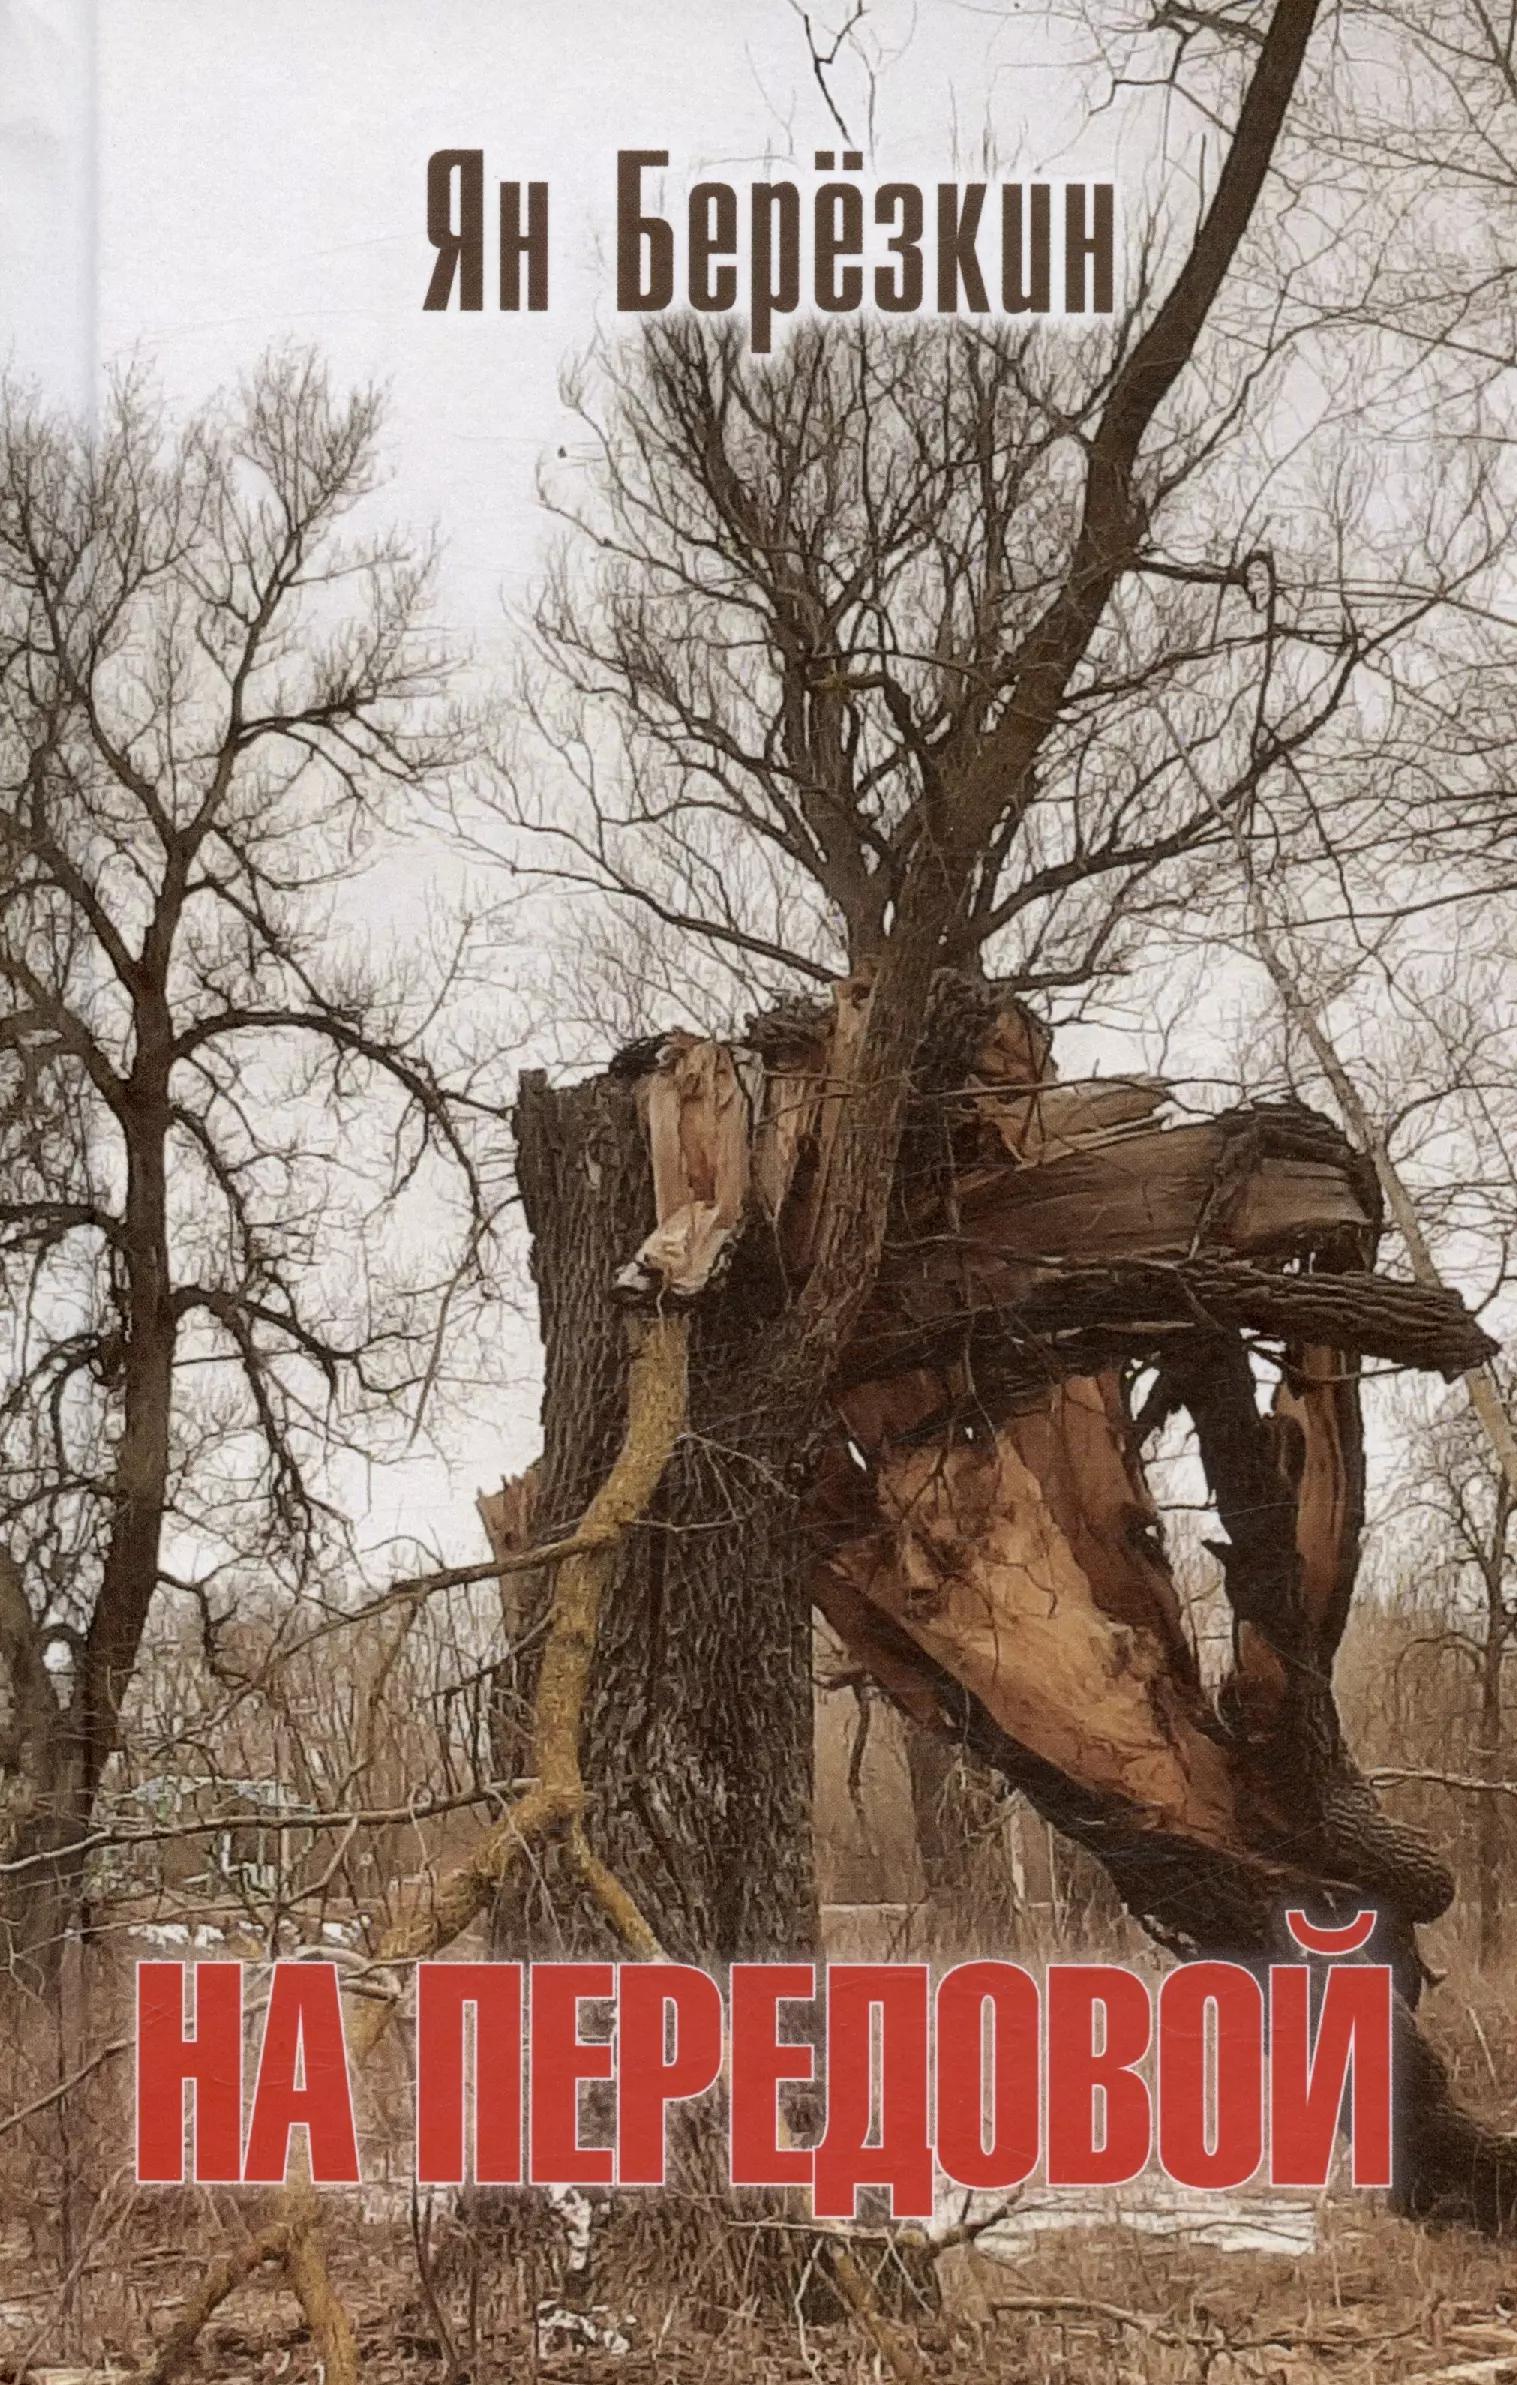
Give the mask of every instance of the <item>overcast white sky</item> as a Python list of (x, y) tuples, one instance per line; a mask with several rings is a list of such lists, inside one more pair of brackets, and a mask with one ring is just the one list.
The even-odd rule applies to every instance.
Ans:
[[(533, 463), (559, 427), (559, 367), (615, 309), (611, 251), (617, 147), (667, 148), (671, 185), (770, 156), (804, 163), (838, 137), (814, 83), (798, 14), (778, 0), (479, 0), (0, 0), (0, 249), (6, 343), (17, 364), (78, 404), (102, 370), (141, 353), (156, 366), (171, 397), (195, 398), (239, 370), (272, 338), (317, 340), (341, 377), (390, 383), (397, 508), (441, 527), (449, 547), (445, 609), (459, 627), (489, 638), (499, 629), (501, 596), (529, 578), (541, 531), (533, 502)], [(881, 60), (873, 160), (880, 171), (935, 179), (978, 154), (988, 132), (1007, 173), (1068, 167), (1081, 119), (1076, 43), (1018, 0), (870, 0), (869, 38)], [(547, 179), (554, 213), (551, 305), (545, 316), (425, 315), (424, 167), (435, 148), (482, 147), (487, 179)], [(861, 140), (868, 136), (861, 75), (842, 66), (837, 86)], [(1088, 128), (1084, 154), (1111, 167), (1116, 116)]]
[[(342, 380), (380, 376), (392, 389), (393, 512), (444, 537), (441, 613), (487, 663), (505, 637), (504, 606), (529, 586), (545, 533), (532, 493), (535, 461), (560, 438), (559, 368), (613, 312), (614, 160), (619, 145), (668, 149), (671, 185), (766, 157), (802, 163), (839, 139), (813, 78), (798, 13), (779, 0), (350, 0), (0, 0), (0, 354), (58, 398), (88, 408), (105, 372), (137, 357), (154, 367), (170, 400), (197, 401), (281, 338), (319, 342)], [(1117, 113), (1085, 120), (1074, 38), (1020, 0), (869, 0), (868, 33), (880, 73), (871, 163), (878, 172), (930, 180), (969, 171), (989, 141), (1005, 175), (1091, 167), (1123, 177)], [(437, 147), (483, 147), (487, 178), (547, 179), (553, 215), (551, 307), (545, 316), (422, 312), (432, 255), (424, 229), (424, 164)], [(524, 1396), (456, 1441), (451, 1478), (433, 1464), (391, 1470), (374, 1492), (370, 1529), (420, 1528), (459, 1558), (476, 1554), (471, 1491), (531, 1457), (537, 1420)], [(863, 80), (855, 65), (836, 85), (855, 134), (870, 146)]]

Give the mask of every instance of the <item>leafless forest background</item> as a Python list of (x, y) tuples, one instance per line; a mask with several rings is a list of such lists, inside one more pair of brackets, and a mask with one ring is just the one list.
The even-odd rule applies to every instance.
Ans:
[[(1091, 6), (1083, 14), (1091, 100), (1151, 145), (1151, 187), (1127, 194), (1125, 308), (1112, 325), (803, 323), (759, 366), (736, 328), (672, 317), (567, 369), (576, 436), (541, 472), (561, 538), (504, 675), (485, 675), (430, 623), (433, 554), (394, 521), (381, 401), (280, 350), (191, 417), (168, 419), (146, 375), (118, 384), (93, 439), (12, 383), (0, 411), (0, 1897), (0, 2374), (49, 2376), (641, 2374), (1252, 2377), (1517, 2375), (1500, 2240), (1516, 2212), (1517, 1714), (1511, 1334), (1517, 1261), (1517, 715), (1512, 376), (1517, 347), (1517, 20), (1469, 0)], [(423, 2206), (407, 2185), (404, 1969), (419, 1952), (515, 1947), (1016, 1955), (1210, 1942), (1283, 1880), (1345, 1895), (1376, 1879), (1433, 2109), (1477, 2113), (1487, 2132), (1400, 2200), (1446, 2232), (1333, 2197), (1288, 2259), (1093, 2224), (984, 2256), (821, 2241), (776, 2214), (626, 2218), (575, 2287), (559, 2215)], [(335, 1957), (352, 1987), (370, 2188), (350, 2200), (145, 2195), (130, 2179), (129, 1966), (151, 1950)], [(447, 1546), (360, 1547), (375, 1473), (519, 1388), (542, 1297), (544, 1460), (460, 1513)], [(1072, 1557), (1064, 1623), (990, 1682), (905, 1570), (912, 1510), (957, 1482), (936, 1545), (993, 1602), (993, 1536), (1052, 1516)], [(1137, 1790), (1128, 1677), (1216, 1759), (1224, 1816)], [(878, 70), (866, 3), (830, 32), (797, 18), (828, 110), (864, 131)], [(974, 1218), (1060, 1165), (1067, 1242), (990, 1247)], [(421, 934), (386, 924), (419, 850), (448, 856)], [(1189, 1306), (1154, 1321), (1122, 1269), (1158, 1262)], [(1194, 1875), (1144, 1871), (1155, 1839), (1206, 1852)], [(1118, 1246), (1113, 1166), (1150, 1222)]]

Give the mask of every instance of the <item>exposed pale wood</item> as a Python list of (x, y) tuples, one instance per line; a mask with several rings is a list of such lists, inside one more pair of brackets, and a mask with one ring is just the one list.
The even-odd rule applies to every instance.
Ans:
[(730, 1225), (741, 1215), (747, 1191), (748, 1155), (746, 1104), (731, 1053), (721, 1044), (676, 1035), (669, 1039), (665, 1058), (656, 1073), (645, 1081), (644, 1112), (651, 1153), (657, 1214), (662, 1221), (689, 1200), (711, 1206)]
[(764, 1074), (762, 1107), (754, 1138), (753, 1181), (755, 1196), (771, 1222), (781, 1214), (808, 1137), (813, 1133), (820, 1101), (823, 1048), (819, 1043), (811, 1068), (775, 1068)]
[[(1139, 1829), (1251, 1856), (1282, 1827), (1264, 1779), (1247, 1762), (1252, 1730), (1230, 1746), (1198, 1678), (1117, 1375), (1080, 1361), (1108, 1333), (1131, 1352), (1168, 1349), (1175, 1334), (1234, 1333), (1246, 1316), (1366, 1303), (1359, 1281), (1288, 1278), (1259, 1267), (1316, 1248), (1343, 1258), (1364, 1252), (1375, 1222), (1362, 1171), (1323, 1121), (1289, 1107), (1165, 1124), (1166, 1088), (1147, 1079), (1053, 1083), (1049, 1037), (1019, 1004), (1003, 1003), (980, 1034), (967, 1075), (948, 1062), (936, 1092), (929, 1060), (921, 1099), (940, 1106), (950, 1167), (920, 1169), (903, 1204), (911, 1227), (889, 1250), (837, 1398), (842, 1434), (813, 1481), (812, 1525), (826, 1548), (814, 1594), (853, 1653), (918, 1721), (953, 1728), (953, 1697), (967, 1695), (1034, 1759), (1089, 1792), (1119, 1801)], [(792, 1266), (804, 1268), (868, 1001), (867, 979), (838, 988), (830, 1030), (816, 1009), (765, 1032), (753, 1178)], [(1269, 1445), (1294, 1465), (1302, 1597), (1324, 1639), (1335, 1640), (1357, 1550), (1358, 1407), (1343, 1365), (1323, 1344), (1294, 1349)], [(1292, 1686), (1278, 1643), (1240, 1619), (1234, 1687), (1237, 1718), (1278, 1730)], [(655, 1177), (669, 1200), (692, 1179), (652, 1142)], [(671, 1141), (673, 1112), (656, 1079), (648, 1109), (650, 1136)], [(1018, 1369), (1016, 1319), (1025, 1313), (1042, 1354)], [(963, 1008), (939, 1005), (950, 1039)], [(1376, 1287), (1369, 1310), (1397, 1305)]]
[(792, 1183), (792, 1199), (782, 1213), (782, 1240), (789, 1263), (800, 1268), (809, 1260), (837, 1146), (853, 1094), (857, 1059), (868, 1018), (871, 982), (867, 974), (840, 981), (834, 990), (835, 1017), (823, 1060), (823, 1079), (812, 1135), (811, 1165), (800, 1184)]
[(1096, 1605), (1114, 1621), (1154, 1637), (1175, 1673), (1199, 1699), (1200, 1686), (1159, 1528), (1158, 1510), (1131, 1444), (1129, 1422), (1117, 1377), (1110, 1374), (1073, 1378), (1059, 1385), (1046, 1401), (1007, 1420), (1001, 1437), (1033, 1474), (1052, 1517), (1091, 1588)]
[(732, 1054), (725, 1046), (681, 1033), (668, 1037), (657, 1069), (639, 1086), (639, 1103), (651, 1158), (657, 1222), (617, 1282), (624, 1296), (670, 1295), (689, 1301), (708, 1287), (724, 1263), (745, 1210), (749, 1181), (749, 1139), (746, 1101)]
[(689, 1301), (710, 1287), (730, 1251), (733, 1228), (712, 1202), (686, 1202), (647, 1236), (629, 1266), (618, 1279), (618, 1291), (634, 1301), (671, 1295)]
[(491, 1549), (497, 1559), (504, 1561), (515, 1556), (529, 1544), (533, 1532), (538, 1476), (536, 1467), (530, 1467), (521, 1475), (504, 1480), (497, 1491), (479, 1494), (476, 1503)]
[[(982, 1705), (1011, 1737), (1056, 1769), (1126, 1800), (1157, 1827), (1219, 1846), (1242, 1843), (1234, 1789), (1225, 1758), (1205, 1731), (1200, 1685), (1178, 1664), (1172, 1600), (1134, 1571), (1115, 1596), (1115, 1566), (1101, 1566), (1115, 1613), (1105, 1606), (1038, 1477), (1005, 1432), (994, 1442), (896, 1453), (879, 1470), (880, 1531), (836, 1551), (821, 1570), (869, 1601)], [(1100, 1537), (1099, 1511), (1068, 1502), (1065, 1522), (1087, 1542)], [(821, 1600), (836, 1623), (839, 1613), (824, 1589)]]
[(1167, 1088), (1151, 1080), (1114, 1078), (1034, 1087), (1027, 1091), (1003, 1091), (991, 1084), (973, 1087), (974, 1108), (1000, 1139), (1008, 1153), (1026, 1164), (1041, 1164), (1069, 1154), (1090, 1140), (1105, 1138), (1149, 1121), (1168, 1099)]
[(1288, 1351), (1286, 1370), (1273, 1401), (1275, 1415), (1295, 1425), (1301, 1436), (1296, 1537), (1302, 1560), (1304, 1601), (1320, 1648), (1329, 1658), (1336, 1649), (1348, 1617), (1363, 1525), (1364, 1469), (1357, 1363), (1352, 1355), (1320, 1344)]
[(958, 1204), (965, 1238), (974, 1250), (1056, 1258), (1185, 1256), (1199, 1240), (1241, 1253), (1280, 1247), (1302, 1233), (1325, 1235), (1340, 1227), (1365, 1228), (1370, 1221), (1345, 1172), (1288, 1157), (1262, 1156), (1248, 1175), (1245, 1200), (1229, 1208), (1213, 1206), (1229, 1138), (1223, 1122), (1206, 1121), (1105, 1137), (1030, 1168), (986, 1172), (959, 1185)]
[(1046, 1085), (1054, 1076), (1051, 1030), (1026, 1005), (1014, 999), (1002, 1000), (975, 1054), (975, 1073), (989, 1085)]

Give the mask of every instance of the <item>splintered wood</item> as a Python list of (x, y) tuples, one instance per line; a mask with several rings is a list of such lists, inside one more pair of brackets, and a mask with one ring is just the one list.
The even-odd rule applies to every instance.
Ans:
[(639, 1101), (651, 1156), (658, 1224), (615, 1282), (618, 1296), (635, 1301), (650, 1295), (688, 1301), (709, 1288), (721, 1271), (748, 1202), (749, 1144), (746, 1103), (730, 1051), (712, 1042), (678, 1034), (667, 1039), (658, 1070), (639, 1087)]
[[(1233, 1790), (1222, 1755), (1203, 1730), (1199, 1685), (1192, 1678), (1168, 1581), (1117, 1580), (1120, 1542), (1106, 1538), (1107, 1516), (1067, 1507), (1062, 1516), (1008, 1428), (984, 1442), (906, 1452), (881, 1466), (877, 1492), (881, 1521), (876, 1533), (845, 1543), (819, 1572), (816, 1597), (846, 1641), (851, 1608), (830, 1595), (839, 1580), (858, 1592), (976, 1699), (1017, 1744), (1069, 1775), (1132, 1801), (1165, 1826), (1227, 1845), (1237, 1836)], [(1054, 1395), (1062, 1414), (1093, 1408), (1102, 1434), (1107, 1424), (1100, 1386), (1083, 1380)]]
[[(941, 1731), (980, 1730), (1137, 1832), (1237, 1859), (1277, 1881), (1313, 1867), (1352, 1880), (1353, 1850), (1329, 1849), (1288, 1755), (1306, 1713), (1323, 1763), (1341, 1763), (1327, 1680), (1354, 1580), (1363, 1497), (1357, 1365), (1365, 1352), (1455, 1370), (1481, 1356), (1485, 1338), (1461, 1307), (1372, 1273), (1379, 1209), (1373, 1176), (1326, 1119), (1289, 1103), (1176, 1120), (1167, 1088), (1148, 1078), (1058, 1082), (1046, 1029), (1019, 1004), (944, 978), (924, 1030), (883, 1265), (832, 1386), (836, 1424), (809, 1495), (814, 1597), (858, 1663), (918, 1722)], [(622, 1295), (689, 1301), (708, 1289), (750, 1233), (777, 1259), (781, 1299), (805, 1278), (868, 1012), (869, 980), (849, 979), (822, 1004), (766, 1015), (737, 1050), (681, 1034), (667, 1039), (639, 1087), (659, 1221), (617, 1284)], [(1149, 1368), (1157, 1384), (1150, 1422), (1189, 1409), (1227, 1540), (1215, 1542), (1235, 1612), (1235, 1671), (1219, 1703), (1206, 1692), (1186, 1630), (1145, 1473), (1128, 1389)], [(1272, 1409), (1259, 1406), (1243, 1334), (1271, 1344), (1279, 1378)]]

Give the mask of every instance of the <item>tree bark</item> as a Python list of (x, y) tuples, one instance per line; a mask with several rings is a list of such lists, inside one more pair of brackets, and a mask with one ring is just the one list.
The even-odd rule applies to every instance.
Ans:
[(170, 1460), (170, 1424), (176, 1333), (169, 1269), (166, 1167), (166, 1077), (161, 1064), (129, 1132), (125, 1221), (128, 1255), (122, 1420), (100, 1592), (79, 1647), (72, 1688), (63, 1701), (56, 1695), (15, 1569), (8, 1564), (8, 1622), (0, 1625), (0, 1653), (12, 1697), (21, 1699), (27, 1726), (12, 1748), (0, 1731), (0, 1783), (10, 1784), (10, 1826), (1, 1843), (12, 1867), (0, 1896), (0, 1949), (12, 1974), (35, 1993), (55, 1991), (67, 1931), (77, 1923), (84, 1895), (86, 1843), (105, 1770), (120, 1743), (121, 1712), (158, 1582)]
[[(1480, 1653), (1479, 1762), (1482, 1777), (1493, 1784), (1502, 1781), (1504, 1769), (1504, 1667), (1509, 1629), (1504, 1593), (1505, 1556), (1512, 1501), (1512, 1488), (1503, 1475), (1495, 1486), (1496, 1511), (1488, 1555), (1481, 1559), (1486, 1608), (1484, 1638)], [(1502, 1865), (1505, 1837), (1505, 1819), (1500, 1795), (1493, 1792), (1477, 1800), (1477, 1963), (1482, 1972), (1494, 1968), (1502, 1949)]]
[[(1037, 1024), (988, 989), (939, 979), (920, 1020), (869, 1280), (821, 1330), (809, 1286), (837, 1173), (861, 1167), (852, 1013), (870, 993), (848, 980), (829, 1015), (774, 1014), (731, 1049), (677, 1034), (638, 1048), (602, 1078), (562, 1093), (525, 1081), (516, 1126), (547, 1363), (541, 1467), (506, 1504), (529, 1537), (550, 1542), (574, 1528), (610, 1458), (624, 1402), (619, 1298), (689, 1311), (693, 1365), (687, 1433), (643, 1522), (618, 1553), (585, 1721), (590, 1835), (671, 1953), (708, 1962), (798, 1952), (811, 1943), (809, 1596), (902, 1711), (1001, 1774), (1103, 1866), (1130, 1913), (1170, 1948), (1258, 1961), (1291, 1959), (1282, 1908), (1306, 1900), (1340, 1917), (1369, 1901), (1402, 1992), (1400, 2196), (1406, 2208), (1508, 2226), (1517, 2207), (1517, 2145), (1462, 2113), (1412, 2014), (1424, 1977), (1414, 1931), (1449, 1904), (1452, 1878), (1422, 1836), (1381, 1811), (1341, 1735), (1331, 1671), (1353, 1590), (1364, 1505), (1358, 1366), (1365, 1354), (1462, 1373), (1491, 1346), (1453, 1295), (1375, 1274), (1376, 1181), (1326, 1122), (1293, 1106), (1241, 1110), (1198, 1127), (1153, 1125), (1158, 1089), (1056, 1086)], [(1223, 1537), (1213, 1542), (1234, 1620), (1234, 1666), (1219, 1698), (1208, 1694), (1186, 1637), (1140, 1453), (1154, 1414), (1188, 1410)], [(1280, 1381), (1264, 1409), (1245, 1334), (1277, 1345)], [(1122, 1360), (1158, 1366), (1142, 1419), (1130, 1416)], [(502, 1952), (523, 1943), (516, 1913), (500, 1920)]]
[[(589, 1836), (672, 1956), (711, 1963), (808, 1953), (814, 1944), (815, 1910), (811, 1855), (811, 1621), (808, 1568), (800, 1552), (797, 1492), (809, 1418), (764, 1397), (764, 1381), (745, 1366), (763, 1286), (730, 1283), (722, 1300), (692, 1318), (690, 1424), (648, 1515), (619, 1552), (605, 1597), (584, 1732)], [(609, 1287), (655, 1222), (652, 1170), (633, 1086), (613, 1074), (564, 1091), (537, 1076), (524, 1078), (516, 1118), (521, 1190), (530, 1229), (545, 1356), (542, 1453), (532, 1497), (532, 1537), (549, 1540), (579, 1518), (615, 1452), (625, 1412), (626, 1342)], [(530, 1647), (507, 1685), (509, 1713), (531, 1684)], [(511, 1939), (524, 1925), (520, 1908), (499, 1911), (496, 1938)]]
[[(1477, 1904), (1478, 1918), (1477, 1963), (1482, 1972), (1495, 1966), (1501, 1952), (1501, 1860), (1503, 1831), (1499, 1797), (1492, 1793), (1477, 1801)], [(1501, 1779), (1503, 1625), (1498, 1614), (1487, 1616), (1487, 1635), (1481, 1658), (1480, 1759), (1482, 1776), (1493, 1783)]]

